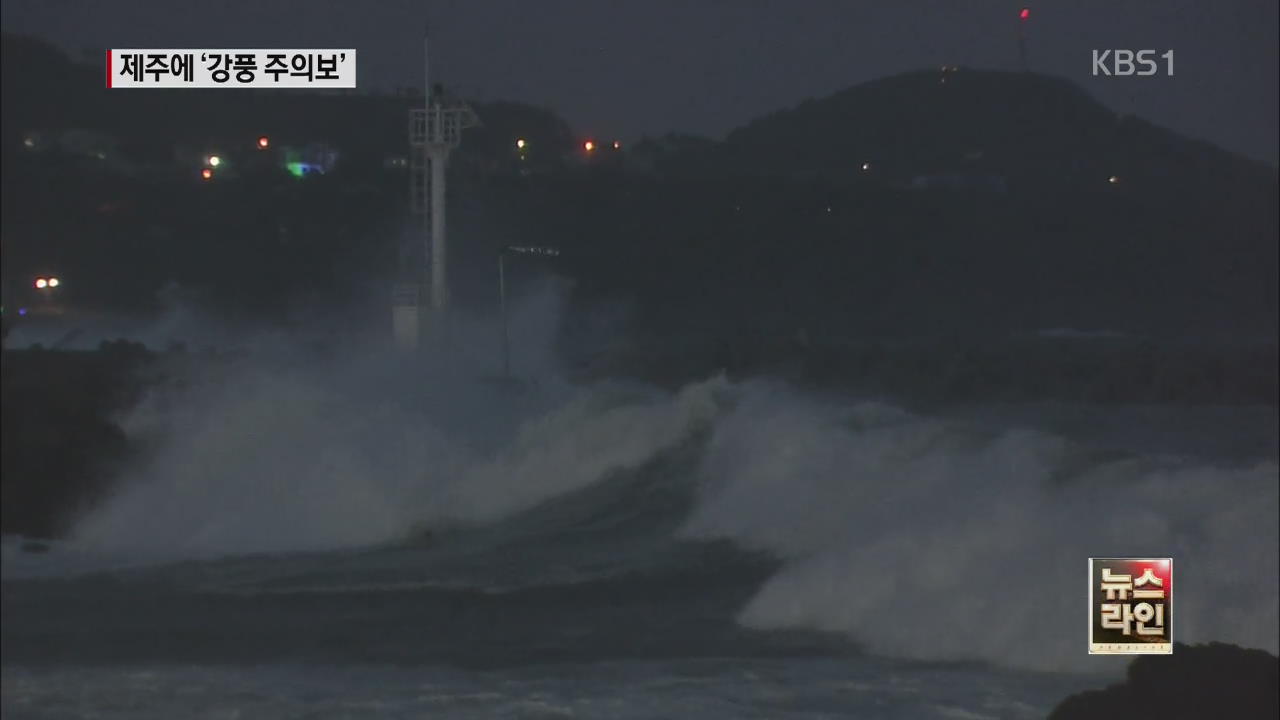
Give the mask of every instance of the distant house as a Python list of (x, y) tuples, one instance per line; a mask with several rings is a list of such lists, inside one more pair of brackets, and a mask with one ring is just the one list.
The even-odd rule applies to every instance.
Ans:
[(173, 146), (169, 169), (197, 178), (205, 169), (210, 170), (215, 178), (228, 179), (275, 170), (283, 170), (297, 177), (328, 173), (334, 168), (340, 156), (340, 152), (328, 144), (316, 142), (300, 145), (258, 145), (247, 141), (242, 137), (229, 137)]
[(284, 165), (286, 170), (294, 176), (301, 177), (314, 174), (324, 174), (332, 170), (338, 160), (339, 152), (334, 148), (324, 143), (314, 142), (301, 147), (284, 147)]
[[(172, 147), (172, 161), (168, 169), (186, 177), (196, 178), (205, 168), (213, 171), (219, 179), (233, 178), (238, 175), (242, 164), (240, 154), (233, 151), (235, 144), (226, 140), (205, 142), (197, 144), (180, 144)], [(216, 164), (212, 162), (216, 157)]]

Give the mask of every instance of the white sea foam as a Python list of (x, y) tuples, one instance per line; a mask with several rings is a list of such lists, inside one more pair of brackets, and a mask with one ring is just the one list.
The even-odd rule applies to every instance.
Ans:
[(491, 382), (496, 333), (492, 319), (458, 324), (447, 338), (449, 352), (406, 357), (374, 344), (318, 358), (286, 342), (263, 341), (254, 355), (185, 388), (153, 395), (122, 419), (122, 426), (143, 450), (143, 459), (122, 477), (113, 495), (78, 522), (72, 544), (96, 552), (166, 560), (243, 553), (280, 553), (360, 546), (396, 540), (422, 528), (493, 521), (651, 459), (712, 421), (723, 380), (697, 384), (672, 397), (654, 390), (610, 383), (573, 388), (557, 379), (551, 346), (560, 295), (549, 290), (515, 308), (515, 322), (527, 336), (516, 338), (521, 368), (539, 378), (536, 386), (517, 391), (508, 384)]
[(393, 541), (424, 527), (493, 523), (646, 462), (708, 430), (696, 503), (682, 533), (689, 538), (723, 538), (782, 557), (785, 563), (740, 613), (740, 622), (754, 628), (804, 628), (845, 633), (874, 653), (917, 659), (980, 659), (1023, 668), (1098, 669), (1085, 652), (1085, 562), (1089, 556), (1148, 555), (1175, 557), (1175, 636), (1186, 641), (1218, 640), (1277, 650), (1277, 465), (1270, 459), (1225, 467), (1189, 457), (1099, 454), (1051, 431), (985, 428), (909, 413), (889, 405), (814, 398), (777, 383), (709, 380), (672, 393), (611, 383), (575, 387), (555, 380), (549, 352), (529, 352), (548, 367), (537, 390), (514, 396), (475, 379), (484, 341), (455, 337), (453, 364), (407, 362), (371, 350), (291, 365), (288, 354), (242, 366), (212, 382), (149, 400), (131, 414), (124, 426), (147, 450), (115, 495), (81, 521), (70, 544), (82, 550), (161, 560), (332, 549)]
[(1177, 581), (1175, 635), (1181, 641), (1220, 640), (1277, 651), (1277, 466), (1271, 461), (1230, 469), (1172, 457), (1101, 459), (1061, 437), (1025, 430), (981, 431), (868, 403), (849, 408), (808, 400), (778, 385), (754, 384), (742, 388), (742, 402), (718, 423), (704, 461), (702, 498), (684, 531), (691, 537), (725, 537), (788, 559), (741, 612), (740, 621), (757, 628), (807, 628), (846, 633), (873, 652), (916, 659), (982, 659), (1013, 666), (1049, 669), (1097, 669), (1098, 661), (1085, 653), (1086, 562), (1089, 556), (1173, 556)]

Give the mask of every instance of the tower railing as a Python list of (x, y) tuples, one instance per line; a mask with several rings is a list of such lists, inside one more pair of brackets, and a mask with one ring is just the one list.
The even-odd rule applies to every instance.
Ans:
[(472, 110), (466, 105), (455, 105), (451, 106), (435, 105), (429, 108), (414, 109), (410, 110), (409, 129), (410, 144), (414, 147), (421, 147), (425, 145), (442, 145), (450, 148), (457, 147), (461, 141), (461, 130), (478, 125), (478, 119)]

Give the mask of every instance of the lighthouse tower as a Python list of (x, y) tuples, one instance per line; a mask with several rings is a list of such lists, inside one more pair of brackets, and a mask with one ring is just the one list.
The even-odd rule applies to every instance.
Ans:
[(411, 212), (422, 219), (421, 245), (402, 254), (399, 282), (395, 285), (392, 302), (392, 326), (397, 345), (407, 349), (417, 348), (431, 318), (440, 319), (447, 310), (449, 302), (447, 262), (448, 258), (445, 215), (446, 193), (446, 169), (450, 151), (460, 144), (462, 129), (478, 125), (478, 119), (470, 107), (459, 101), (448, 101), (439, 90), (430, 86), (429, 39), (424, 37), (424, 67), (425, 107), (411, 110), (409, 117), (409, 140), (410, 160), (409, 187)]

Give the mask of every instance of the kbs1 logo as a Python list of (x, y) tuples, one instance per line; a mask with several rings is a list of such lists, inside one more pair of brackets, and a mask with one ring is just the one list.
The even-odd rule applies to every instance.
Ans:
[(1172, 633), (1172, 558), (1091, 558), (1089, 562), (1089, 654), (1171, 654), (1173, 646)]
[(1170, 49), (1157, 56), (1157, 51), (1152, 49), (1137, 50), (1117, 49), (1096, 50), (1092, 50), (1092, 75), (1097, 76), (1154, 76), (1160, 71), (1160, 63), (1154, 58), (1163, 59), (1167, 76), (1174, 76), (1174, 51)]

